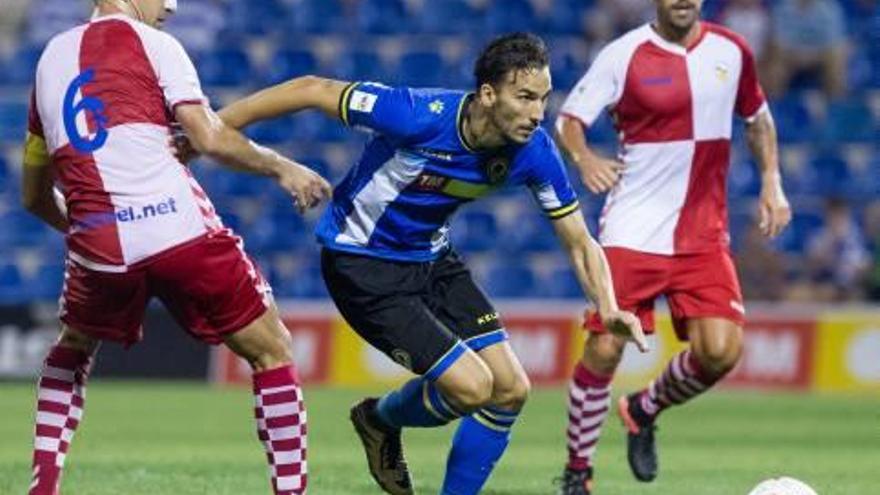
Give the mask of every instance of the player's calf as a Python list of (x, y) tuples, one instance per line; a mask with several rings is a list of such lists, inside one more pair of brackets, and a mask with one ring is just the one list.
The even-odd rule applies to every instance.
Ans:
[(530, 391), (530, 382), (507, 342), (501, 342), (479, 350), (480, 358), (492, 372), (492, 390), (490, 404), (484, 405), (462, 420), (457, 429), (447, 463), (446, 476), (441, 490), (441, 494), (474, 495), (480, 492), (509, 444), (512, 429)]
[(292, 362), (288, 331), (280, 324), (276, 310), (272, 309), (243, 329), (227, 337), (226, 342), (230, 348), (249, 362), (254, 370), (252, 379), (258, 437), (264, 446), (270, 465), (272, 489), (276, 495), (305, 494), (307, 486), (307, 461), (306, 457), (307, 419), (299, 377)]
[(65, 328), (57, 344), (52, 347), (45, 360), (38, 385), (38, 398), (34, 433), (33, 470), (29, 495), (58, 495), (60, 491), (60, 480), (67, 452), (76, 430), (83, 417), (86, 384), (90, 370), (94, 353), (98, 346), (97, 341), (75, 330)]
[(490, 403), (493, 394), (494, 384), (494, 379), (489, 369), (475, 356), (464, 355), (462, 359), (445, 372), (436, 382), (436, 386), (449, 400), (455, 408), (464, 414), (468, 414)]

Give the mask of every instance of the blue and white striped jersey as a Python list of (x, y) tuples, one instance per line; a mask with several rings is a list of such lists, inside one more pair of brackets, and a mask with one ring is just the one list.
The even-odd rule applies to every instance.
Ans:
[(375, 83), (361, 82), (348, 85), (341, 98), (340, 114), (345, 124), (370, 131), (374, 134), (359, 160), (335, 189), (332, 201), (315, 229), (319, 242), (329, 249), (400, 261), (422, 262), (437, 259), (449, 248), (448, 220), (459, 206), (488, 194), (503, 186), (526, 186), (531, 190), (539, 205), (550, 218), (559, 218), (578, 210), (577, 198), (569, 181), (559, 152), (546, 130), (538, 129), (526, 144), (509, 146), (490, 152), (476, 151), (466, 143), (461, 130), (463, 109), (470, 96), (466, 92), (438, 89), (394, 88)]

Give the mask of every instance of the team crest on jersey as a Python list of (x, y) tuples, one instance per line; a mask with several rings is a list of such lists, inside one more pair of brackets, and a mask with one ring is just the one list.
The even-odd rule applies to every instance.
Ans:
[(717, 78), (722, 82), (727, 82), (729, 75), (729, 70), (727, 66), (723, 63), (718, 62), (715, 67), (715, 73)]
[(485, 172), (490, 183), (495, 184), (503, 182), (506, 178), (509, 172), (509, 159), (504, 156), (496, 156), (487, 160), (484, 165)]
[(439, 100), (433, 100), (429, 105), (429, 109), (431, 113), (438, 114), (438, 115), (442, 113), (444, 109), (444, 105), (443, 101)]

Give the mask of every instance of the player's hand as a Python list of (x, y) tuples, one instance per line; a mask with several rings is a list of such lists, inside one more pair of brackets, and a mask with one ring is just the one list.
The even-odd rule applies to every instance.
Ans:
[(279, 185), (290, 193), (294, 198), (297, 209), (301, 214), (316, 206), (332, 195), (332, 189), (329, 183), (321, 176), (303, 165), (287, 159), (281, 159), (285, 162), (280, 168), (277, 179)]
[(605, 193), (615, 186), (619, 180), (621, 171), (623, 170), (624, 165), (618, 161), (602, 158), (581, 162), (579, 167), (582, 182), (592, 193), (596, 194)]
[(759, 227), (763, 235), (772, 238), (777, 236), (788, 225), (791, 220), (792, 214), (791, 208), (779, 181), (777, 180), (765, 181), (762, 187), (759, 199)]
[(603, 324), (606, 329), (613, 334), (633, 341), (639, 350), (644, 353), (649, 351), (650, 349), (640, 321), (634, 314), (626, 311), (613, 311), (608, 313), (600, 315)]
[(199, 154), (192, 145), (189, 139), (184, 132), (180, 129), (175, 128), (173, 123), (172, 128), (172, 133), (169, 139), (169, 146), (176, 159), (181, 163), (186, 165), (194, 159), (198, 158)]

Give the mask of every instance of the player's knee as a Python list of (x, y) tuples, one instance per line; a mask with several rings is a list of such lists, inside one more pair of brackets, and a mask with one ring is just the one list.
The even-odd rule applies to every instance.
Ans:
[(610, 375), (614, 373), (622, 358), (623, 351), (626, 342), (621, 338), (609, 333), (603, 333), (601, 334), (591, 334), (585, 346), (584, 360), (590, 369), (600, 373)]
[(743, 344), (741, 338), (728, 338), (711, 343), (695, 350), (696, 357), (703, 370), (712, 377), (717, 378), (721, 378), (732, 370), (736, 365), (742, 353), (742, 348)]
[(453, 402), (464, 412), (470, 413), (490, 403), (493, 393), (494, 383), (493, 376), (487, 371), (485, 372), (475, 373), (456, 385), (453, 394)]
[(83, 333), (66, 326), (64, 326), (56, 344), (62, 347), (78, 350), (90, 354), (94, 352), (98, 345), (98, 341), (95, 339)]
[(518, 374), (510, 380), (501, 381), (496, 379), (493, 391), (492, 404), (506, 409), (519, 411), (522, 408), (527, 400), (531, 390), (531, 382), (525, 374)]
[(292, 363), (291, 336), (286, 332), (274, 332), (273, 338), (267, 338), (259, 341), (258, 345), (247, 355), (242, 356), (248, 361), (253, 371), (257, 372), (272, 369)]

